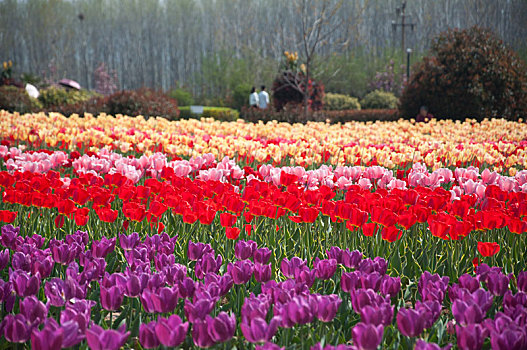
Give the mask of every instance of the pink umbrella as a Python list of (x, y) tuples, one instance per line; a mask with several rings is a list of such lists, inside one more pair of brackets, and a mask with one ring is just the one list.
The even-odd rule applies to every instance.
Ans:
[(82, 89), (81, 88), (80, 84), (78, 82), (68, 79), (61, 79), (59, 82), (60, 85), (78, 90)]

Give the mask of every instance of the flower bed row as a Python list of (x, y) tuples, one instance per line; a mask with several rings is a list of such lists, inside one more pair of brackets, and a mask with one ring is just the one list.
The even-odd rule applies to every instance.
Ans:
[(209, 244), (189, 242), (186, 250), (180, 245), (177, 236), (171, 238), (165, 233), (140, 238), (137, 233), (92, 241), (87, 232), (78, 231), (61, 239), (48, 239), (37, 234), (21, 237), (20, 229), (6, 224), (1, 231), (0, 242), (6, 249), (0, 253), (0, 273), (8, 278), (0, 281), (3, 319), (0, 328), (6, 343), (30, 343), (34, 349), (60, 349), (86, 343), (92, 349), (117, 349), (123, 346), (148, 348), (190, 346), (205, 348), (224, 343), (226, 347), (248, 348), (248, 343), (262, 344), (257, 349), (283, 349), (296, 343), (312, 349), (355, 349), (402, 348), (441, 349), (437, 343), (449, 348), (452, 341), (461, 349), (478, 349), (489, 342), (493, 349), (524, 349), (527, 345), (527, 272), (505, 275), (501, 268), (479, 265), (473, 274), (463, 274), (452, 284), (449, 278), (426, 272), (402, 286), (400, 278), (387, 275), (387, 262), (382, 258), (366, 259), (360, 251), (331, 247), (322, 258), (309, 262), (297, 257), (282, 259), (278, 267), (271, 263), (272, 250), (253, 241), (237, 241), (228, 261)]
[(209, 152), (220, 158), (225, 156), (249, 163), (273, 162), (277, 164), (308, 166), (326, 163), (334, 165), (379, 165), (389, 168), (404, 167), (412, 163), (421, 162), (432, 168), (451, 166), (464, 167), (485, 165), (500, 171), (511, 171), (512, 176), (516, 170), (524, 169), (527, 161), (526, 152), (527, 127), (525, 123), (500, 120), (486, 120), (480, 123), (469, 120), (463, 123), (448, 121), (436, 121), (426, 124), (407, 121), (368, 123), (352, 122), (344, 124), (309, 123), (305, 125), (291, 125), (287, 123), (267, 123), (223, 122), (208, 120), (186, 120), (171, 122), (161, 118), (149, 119), (101, 115), (96, 118), (89, 116), (81, 118), (75, 116), (68, 118), (52, 113), (48, 116), (42, 113), (21, 115), (0, 110), (0, 136), (5, 144), (14, 145), (24, 143), (34, 148), (48, 147), (74, 150), (106, 147), (126, 153), (134, 151), (144, 153), (164, 152), (171, 157), (197, 157)]

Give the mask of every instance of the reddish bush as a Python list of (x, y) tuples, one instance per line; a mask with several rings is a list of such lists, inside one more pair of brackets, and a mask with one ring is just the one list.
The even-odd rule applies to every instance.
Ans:
[[(297, 104), (302, 105), (304, 101), (305, 81), (305, 75), (302, 71), (295, 72), (288, 70), (278, 75), (274, 80), (272, 89), (273, 93), (273, 104), (277, 111), (283, 110), (285, 106), (289, 104)], [(324, 90), (324, 86), (309, 79), (308, 87), (309, 101), (308, 99), (309, 109), (315, 111), (322, 109), (323, 105)]]
[(113, 115), (120, 114), (132, 116), (143, 115), (145, 118), (158, 116), (168, 118), (176, 118), (179, 116), (179, 112), (176, 100), (161, 92), (145, 88), (138, 90), (126, 91), (120, 91), (109, 96), (105, 100), (106, 112)]
[(478, 118), (495, 117), (517, 118), (527, 116), (527, 68), (518, 56), (490, 31), (476, 27), (464, 30), (453, 29), (439, 35), (432, 44), (430, 54), (413, 71), (415, 72), (402, 94), (399, 107), (401, 115), (405, 117), (414, 117), (422, 104), (428, 106), (431, 113), (437, 117), (459, 118), (474, 117)]

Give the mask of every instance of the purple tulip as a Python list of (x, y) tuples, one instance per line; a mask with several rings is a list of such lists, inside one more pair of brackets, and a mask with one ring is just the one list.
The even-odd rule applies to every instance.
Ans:
[(432, 275), (426, 270), (421, 276), (418, 285), (418, 290), (423, 300), (437, 301), (442, 303), (446, 291), (448, 287), (449, 277), (441, 277), (437, 274)]
[[(158, 252), (158, 254), (154, 256), (154, 265), (157, 271), (161, 271), (167, 268), (171, 268), (175, 263), (175, 257), (173, 253), (169, 254), (161, 253)], [(179, 274), (181, 272), (177, 271), (173, 271)], [(185, 270), (184, 275), (186, 275), (186, 267)]]
[(492, 332), (491, 335), (491, 343), (492, 349), (501, 350), (519, 350), (527, 348), (527, 338), (525, 330), (516, 329), (505, 329), (502, 333)]
[(275, 334), (278, 328), (280, 321), (280, 317), (274, 316), (268, 324), (264, 319), (258, 317), (251, 319), (246, 320), (241, 322), (240, 327), (244, 336), (249, 342), (253, 343), (257, 343), (268, 342)]
[(264, 248), (256, 249), (253, 254), (253, 258), (255, 263), (259, 263), (263, 265), (268, 263), (270, 259), (271, 255), (271, 250), (266, 247), (262, 247)]
[(2, 324), (4, 337), (11, 343), (24, 343), (29, 340), (33, 326), (29, 322), (24, 315), (20, 314), (15, 315), (9, 314), (4, 317)]
[(509, 280), (507, 276), (501, 273), (488, 273), (486, 283), (489, 291), (496, 296), (503, 296), (507, 292), (508, 288)]
[(230, 315), (225, 312), (220, 312), (217, 317), (213, 318), (207, 314), (206, 321), (208, 333), (213, 341), (221, 343), (229, 340), (233, 337), (236, 330), (236, 318), (234, 314)]
[(507, 292), (504, 296), (503, 300), (503, 304), (505, 313), (509, 314), (509, 313), (514, 311), (517, 307), (523, 308), (527, 308), (527, 293), (521, 292), (514, 294), (513, 295), (511, 291), (507, 291)]
[(93, 325), (91, 328), (86, 330), (86, 339), (89, 347), (94, 350), (117, 350), (125, 344), (130, 333), (131, 332), (126, 332), (126, 325), (121, 326), (118, 330), (108, 329), (110, 330), (105, 330), (101, 327), (97, 325)]
[(501, 273), (502, 269), (503, 268), (497, 267), (489, 267), (486, 263), (482, 263), (477, 266), (475, 271), (478, 279), (481, 282), (487, 282), (487, 278), (490, 272), (491, 273)]
[(63, 333), (62, 348), (69, 348), (74, 346), (78, 344), (85, 339), (85, 333), (81, 330), (81, 326), (76, 321), (73, 320), (69, 321), (61, 322), (61, 328), (63, 329)]
[(453, 346), (450, 344), (442, 348), (437, 344), (433, 343), (429, 343), (423, 340), (419, 339), (418, 339), (415, 346), (414, 350), (448, 350)]
[(269, 296), (265, 294), (260, 294), (257, 298), (253, 295), (246, 298), (242, 306), (241, 311), (241, 316), (242, 322), (255, 318), (260, 318), (265, 319), (271, 305), (271, 301)]
[(20, 306), (19, 304), (20, 311), (30, 323), (34, 324), (35, 322), (37, 325), (44, 322), (46, 318), (48, 313), (48, 309), (45, 304), (40, 301), (34, 296), (29, 296), (20, 301)]
[(376, 326), (372, 324), (357, 323), (354, 328), (353, 326), (352, 333), (352, 338), (355, 345), (359, 350), (376, 350), (382, 341), (384, 329), (385, 328), (381, 325)]
[(248, 259), (253, 256), (254, 253), (257, 248), (257, 246), (256, 242), (252, 241), (253, 240), (245, 241), (241, 240), (236, 243), (235, 248), (235, 257), (240, 260), (244, 260)]
[(271, 264), (266, 265), (262, 265), (258, 263), (254, 263), (254, 276), (256, 281), (261, 283), (269, 281), (271, 278)]
[(156, 331), (156, 327), (157, 321), (152, 321), (149, 323), (142, 323), (139, 328), (139, 341), (143, 348), (149, 349), (156, 348), (161, 344), (157, 336)]
[(269, 342), (264, 343), (266, 344), (260, 345), (256, 345), (255, 350), (285, 350), (285, 347), (280, 347), (279, 345)]
[(0, 243), (5, 247), (10, 249), (16, 251), (17, 239), (18, 241), (20, 231), (20, 227), (14, 227), (10, 224), (8, 224), (1, 227)]
[(52, 256), (41, 256), (35, 255), (37, 256), (33, 256), (31, 263), (31, 273), (35, 275), (37, 273), (39, 273), (42, 279), (43, 278), (44, 279), (50, 276), (54, 266), (54, 262), (51, 257)]
[(326, 249), (326, 253), (329, 259), (334, 259), (336, 260), (338, 264), (342, 264), (342, 257), (343, 251), (340, 247), (334, 246), (327, 250)]
[(358, 270), (363, 273), (370, 273), (375, 271), (382, 275), (385, 275), (386, 273), (387, 268), (387, 264), (386, 260), (380, 257), (375, 257), (373, 260), (368, 258), (368, 259), (361, 260), (359, 264), (358, 265)]
[(306, 266), (306, 262), (297, 257), (293, 257), (290, 261), (286, 258), (284, 258), (281, 262), (280, 268), (285, 277), (290, 278), (295, 278), (297, 271), (301, 270)]
[(195, 268), (195, 273), (197, 278), (201, 279), (208, 273), (218, 273), (219, 270), (223, 262), (221, 255), (215, 256), (213, 252), (205, 253), (197, 262)]
[(485, 339), (488, 335), (488, 331), (478, 324), (471, 324), (463, 328), (462, 326), (456, 325), (457, 342), (459, 349), (464, 350), (478, 350), (482, 348)]
[(321, 260), (317, 258), (316, 258), (314, 262), (314, 268), (316, 272), (316, 277), (322, 280), (328, 280), (335, 274), (337, 265), (337, 261), (334, 259), (325, 259)]
[(18, 296), (24, 297), (37, 294), (40, 287), (41, 280), (39, 274), (31, 276), (25, 272), (21, 270), (16, 270), (10, 273), (10, 279), (13, 285), (15, 291)]
[(360, 272), (354, 271), (356, 272), (343, 272), (341, 278), (341, 287), (344, 292), (348, 292), (349, 293), (354, 290), (356, 289), (360, 282)]
[(133, 233), (129, 235), (119, 234), (119, 241), (120, 245), (123, 250), (130, 251), (132, 250), (139, 244), (140, 240), (139, 235), (137, 232), (133, 232)]
[(167, 319), (161, 317), (159, 318), (155, 327), (156, 334), (161, 344), (168, 347), (176, 347), (180, 345), (185, 339), (186, 335), (188, 331), (189, 323), (187, 322), (183, 323), (181, 319), (178, 315), (172, 315)]
[(463, 326), (476, 323), (481, 323), (483, 320), (485, 315), (477, 304), (470, 304), (460, 300), (456, 300), (452, 306), (452, 313), (457, 323)]
[(200, 299), (192, 303), (186, 299), (185, 301), (184, 310), (186, 318), (192, 323), (196, 322), (198, 320), (204, 320), (208, 314), (212, 311), (215, 305), (215, 301), (208, 299)]
[[(146, 289), (142, 293), (140, 298), (144, 306), (146, 305), (145, 309), (152, 310), (161, 313), (165, 313), (172, 312), (175, 308), (177, 304), (178, 300), (178, 293), (177, 289), (167, 288), (169, 287), (162, 287), (164, 288), (159, 288), (156, 292)], [(146, 312), (152, 312), (151, 310)]]
[(422, 314), (424, 319), (425, 325), (425, 329), (430, 329), (437, 320), (440, 316), (441, 310), (441, 304), (436, 301), (426, 301), (422, 302), (420, 301), (416, 301), (415, 309), (421, 314)]
[[(16, 302), (16, 297), (13, 292), (12, 282), (6, 282), (2, 279), (0, 279), (0, 302), (4, 303), (3, 304), (3, 307), (6, 312), (11, 312), (14, 306), (15, 300)], [(0, 335), (1, 333), (1, 323), (0, 325)]]
[(124, 294), (128, 297), (139, 297), (140, 295), (146, 287), (148, 280), (149, 276), (144, 273), (130, 273), (127, 280), (122, 286), (124, 290)]
[(472, 294), (466, 293), (462, 295), (460, 299), (470, 304), (475, 304), (479, 306), (481, 310), (484, 314), (489, 310), (493, 302), (493, 298), (490, 292), (488, 292), (481, 288), (475, 290)]
[(249, 260), (244, 260), (240, 261), (237, 261), (233, 263), (229, 263), (227, 267), (227, 271), (232, 277), (234, 284), (240, 285), (241, 284), (246, 284), (250, 279), (253, 273), (254, 268), (253, 263)]
[[(10, 256), (9, 249), (4, 249), (6, 250), (0, 251), (0, 271), (2, 271), (8, 264), (10, 260)], [(15, 268), (14, 265), (13, 267)]]
[[(527, 271), (523, 271), (519, 273), (517, 279), (517, 286), (518, 290), (522, 292), (527, 293)], [(1, 271), (1, 267), (0, 269)]]
[(378, 306), (367, 305), (363, 307), (360, 311), (361, 318), (361, 322), (365, 324), (382, 325), (386, 327), (392, 323), (394, 312), (394, 307), (387, 303), (383, 303)]
[(201, 348), (207, 348), (215, 344), (208, 331), (208, 326), (206, 320), (196, 320), (192, 326), (192, 335), (193, 341), (195, 345)]
[(286, 304), (281, 313), (282, 321), (290, 320), (292, 324), (288, 324), (289, 328), (296, 324), (306, 324), (312, 322), (317, 312), (317, 307), (318, 305), (315, 297), (311, 296), (297, 296), (292, 298), (290, 302)]
[(155, 273), (155, 274), (150, 275), (146, 286), (145, 289), (156, 290), (162, 287), (166, 284), (166, 277), (159, 273)]
[(74, 242), (80, 245), (81, 246), (85, 246), (88, 244), (89, 240), (89, 236), (87, 232), (79, 230), (77, 230), (74, 234), (66, 236), (65, 241), (68, 244), (73, 244)]
[(464, 274), (459, 277), (458, 282), (460, 286), (461, 287), (466, 289), (470, 291), (471, 293), (475, 291), (481, 287), (479, 282), (478, 279), (468, 274)]
[(120, 287), (116, 285), (109, 288), (105, 288), (102, 284), (100, 287), (100, 298), (101, 306), (106, 310), (113, 311), (117, 311), (120, 307), (122, 303), (124, 295), (123, 291)]
[[(179, 293), (179, 298), (192, 298), (194, 295), (196, 288), (196, 282), (189, 277), (185, 277), (181, 282), (180, 280), (177, 284), (177, 288)], [(232, 277), (231, 279), (231, 287), (232, 285)], [(204, 277), (206, 278), (206, 276), (210, 274), (208, 274)]]
[(367, 305), (378, 306), (385, 302), (389, 303), (389, 299), (385, 299), (370, 289), (366, 290), (362, 289), (358, 289), (351, 292), (350, 294), (353, 308), (355, 312), (359, 313), (363, 307)]
[(213, 250), (210, 244), (205, 244), (200, 242), (196, 243), (189, 241), (188, 250), (188, 259), (192, 261), (196, 261), (202, 258), (203, 255), (209, 253), (213, 253)]
[(350, 268), (356, 268), (360, 266), (363, 256), (363, 254), (357, 250), (351, 251), (350, 253), (349, 249), (347, 249), (342, 251), (342, 264), (347, 267)]
[(68, 244), (61, 241), (56, 240), (52, 240), (49, 245), (51, 249), (53, 260), (57, 263), (64, 265), (68, 265), (81, 253), (81, 248), (78, 243)]
[[(30, 272), (31, 270), (31, 255), (30, 253), (26, 254), (22, 252), (15, 252), (12, 257), (11, 262), (12, 268), (15, 270), (21, 270), (26, 272)], [(8, 249), (6, 251), (9, 253)]]
[(418, 311), (413, 309), (402, 308), (398, 311), (396, 319), (399, 331), (404, 335), (410, 337), (414, 337), (419, 336), (423, 332), (425, 325), (425, 320), (422, 314)]
[(401, 287), (401, 281), (400, 277), (395, 278), (385, 275), (383, 279), (380, 288), (381, 295), (393, 297), (397, 295), (400, 291)]
[(333, 294), (331, 295), (319, 295), (315, 297), (317, 302), (316, 315), (319, 320), (323, 322), (330, 322), (334, 319), (342, 301), (337, 295)]
[(371, 289), (377, 292), (380, 290), (382, 279), (383, 281), (383, 276), (378, 273), (379, 272), (373, 271), (375, 272), (368, 273), (364, 273), (360, 274), (360, 280), (361, 288), (366, 289)]
[(307, 266), (304, 266), (303, 268), (296, 271), (295, 276), (295, 281), (298, 283), (305, 284), (309, 288), (313, 285), (316, 277), (316, 270), (314, 269), (310, 270)]
[(32, 349), (39, 350), (51, 350), (60, 349), (63, 347), (64, 329), (59, 326), (54, 319), (47, 319), (45, 325), (40, 332), (37, 328), (33, 329), (31, 336), (31, 341)]
[(94, 240), (92, 243), (92, 249), (91, 249), (93, 257), (99, 258), (103, 258), (105, 257), (114, 250), (116, 241), (116, 238), (109, 239), (103, 236), (100, 240)]
[[(165, 275), (167, 279), (167, 283), (168, 285), (173, 286), (184, 279), (185, 278), (187, 274), (187, 270), (186, 266), (179, 264), (176, 263), (171, 266), (165, 266), (164, 268), (158, 269), (158, 271), (162, 271)], [(170, 256), (174, 257), (174, 255), (170, 255)]]

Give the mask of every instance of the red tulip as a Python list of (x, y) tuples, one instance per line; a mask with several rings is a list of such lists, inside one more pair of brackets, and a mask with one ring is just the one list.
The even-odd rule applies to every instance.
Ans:
[(478, 242), (477, 248), (481, 255), (485, 257), (493, 256), (494, 255), (498, 253), (500, 249), (500, 245), (498, 243), (492, 242)]
[(391, 242), (393, 242), (400, 239), (402, 235), (402, 231), (398, 229), (394, 226), (387, 226), (389, 227), (384, 227), (381, 232), (382, 239)]
[(251, 237), (252, 225), (248, 224), (247, 224), (245, 226), (245, 230), (249, 237), (250, 235)]
[(220, 216), (220, 222), (221, 226), (226, 227), (231, 227), (236, 223), (237, 217), (238, 216), (228, 213), (221, 213)]
[(55, 219), (54, 221), (55, 225), (57, 228), (61, 228), (64, 224), (64, 217), (66, 217), (62, 214), (59, 214)]
[(118, 215), (118, 211), (117, 210), (113, 210), (109, 208), (100, 208), (96, 210), (97, 215), (98, 215), (100, 220), (106, 222), (112, 223), (116, 220)]
[(240, 231), (240, 229), (236, 227), (227, 227), (226, 230), (226, 235), (228, 239), (235, 240), (239, 237)]
[(376, 230), (376, 224), (374, 223), (367, 223), (362, 226), (363, 234), (366, 236), (372, 236), (375, 234)]
[(13, 223), (17, 216), (17, 212), (14, 212), (6, 210), (0, 210), (0, 221), (2, 222), (9, 223)]

